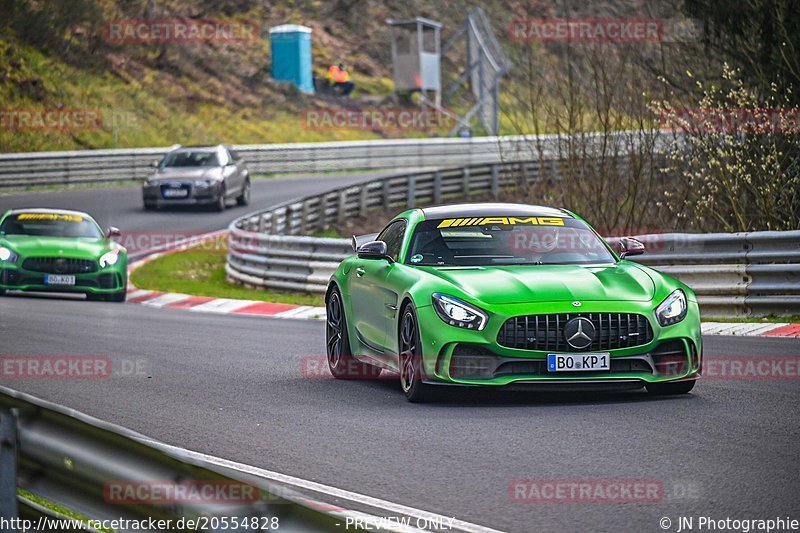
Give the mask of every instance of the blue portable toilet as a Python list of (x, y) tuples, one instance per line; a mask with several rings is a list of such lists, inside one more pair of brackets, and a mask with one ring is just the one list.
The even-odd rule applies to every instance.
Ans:
[(302, 91), (308, 93), (314, 93), (312, 70), (311, 29), (301, 25), (287, 24), (270, 29), (270, 36), (272, 59), (272, 77), (277, 81), (293, 82)]

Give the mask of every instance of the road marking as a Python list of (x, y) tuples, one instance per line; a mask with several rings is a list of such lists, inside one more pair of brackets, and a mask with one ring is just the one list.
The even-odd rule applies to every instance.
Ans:
[(239, 300), (224, 298), (219, 298), (209, 302), (192, 307), (191, 311), (203, 312), (226, 313), (232, 313), (237, 310), (251, 305), (257, 302), (246, 300)]
[(182, 301), (191, 297), (185, 294), (173, 293), (166, 293), (151, 299), (140, 302), (141, 304), (149, 306), (158, 308), (166, 306), (166, 305)]
[[(436, 523), (451, 524), (447, 531), (459, 531), (467, 533), (501, 533), (499, 530), (419, 509), (414, 508), (323, 484), (241, 463), (181, 448), (153, 440), (152, 442), (160, 446), (220, 467), (266, 479), (298, 489), (302, 489), (367, 506), (377, 510), (407, 516), (422, 523)], [(380, 519), (373, 516), (373, 520)]]

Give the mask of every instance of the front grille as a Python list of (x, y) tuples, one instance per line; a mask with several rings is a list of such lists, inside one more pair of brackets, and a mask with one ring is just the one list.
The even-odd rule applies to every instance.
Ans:
[[(572, 314), (557, 314), (533, 315), (514, 317), (506, 321), (499, 331), (497, 341), (501, 346), (518, 349), (560, 352), (580, 352), (601, 351), (645, 345), (653, 340), (653, 333), (649, 322), (645, 316), (639, 314), (617, 313), (574, 313)], [(567, 344), (563, 331), (567, 321), (577, 317), (583, 317), (589, 319), (595, 327), (595, 334), (589, 347), (579, 351)]]
[(30, 271), (57, 274), (81, 274), (94, 272), (98, 270), (96, 261), (88, 259), (83, 259), (60, 257), (34, 257), (25, 259), (22, 265), (23, 269)]

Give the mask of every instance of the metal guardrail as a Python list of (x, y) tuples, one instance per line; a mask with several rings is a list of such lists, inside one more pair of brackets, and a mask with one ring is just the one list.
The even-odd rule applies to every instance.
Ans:
[[(553, 161), (523, 161), (511, 163), (482, 165), (397, 175), (292, 201), (266, 211), (252, 213), (236, 220), (229, 227), (229, 250), (226, 267), (228, 280), (250, 287), (323, 293), (338, 263), (353, 253), (348, 239), (325, 239), (303, 236), (351, 217), (363, 216), (372, 211), (392, 212), (411, 207), (454, 199), (468, 199), (472, 195), (495, 194), (503, 188), (536, 180), (542, 165), (553, 165)], [(659, 234), (638, 236), (650, 250), (634, 260), (654, 267), (685, 282), (695, 290), (705, 316), (745, 316), (784, 315), (800, 313), (800, 231), (720, 234)]]
[[(156, 442), (129, 430), (103, 422), (83, 414), (0, 386), (0, 511), (3, 518), (16, 517), (17, 485), (47, 499), (79, 511), (93, 519), (172, 519), (174, 524), (181, 518), (195, 520), (202, 517), (211, 525), (207, 530), (245, 530), (214, 525), (223, 523), (223, 518), (278, 517), (281, 531), (332, 531), (343, 518), (331, 510), (326, 512), (313, 508), (314, 500), (291, 489), (253, 476), (238, 476), (172, 447)], [(128, 504), (109, 501), (109, 485), (120, 482), (180, 486), (195, 484), (212, 490), (233, 484), (233, 488), (252, 489), (255, 497), (240, 498), (232, 502), (211, 502), (188, 498), (171, 501), (136, 502)], [(19, 498), (23, 508), (31, 504)], [(18, 476), (14, 472), (18, 462)], [(58, 516), (57, 512), (45, 513)]]
[[(241, 145), (233, 147), (247, 162), (252, 174), (340, 171), (364, 169), (441, 167), (451, 165), (466, 165), (530, 159), (550, 153), (567, 142), (575, 142), (575, 138), (567, 138), (553, 135), (494, 137), (403, 139), (363, 141), (256, 145)], [(171, 148), (153, 148), (0, 154), (0, 188), (37, 186), (42, 185), (144, 180), (152, 171), (151, 163), (162, 158)], [(585, 143), (581, 148), (599, 147), (610, 139), (608, 135), (587, 133), (578, 138)], [(636, 143), (642, 132), (632, 131), (613, 134)]]
[(321, 194), (282, 204), (267, 211), (253, 213), (237, 219), (230, 225), (229, 251), (226, 267), (227, 277), (234, 282), (257, 288), (324, 292), (331, 274), (341, 260), (353, 252), (348, 239), (321, 239), (303, 236), (349, 218), (367, 215), (370, 211), (379, 210), (390, 212), (427, 203), (439, 203), (448, 199), (463, 199), (473, 195), (498, 194), (502, 188), (536, 179), (539, 174), (540, 161), (469, 166), (460, 168), (400, 174), (378, 180), (337, 189)]

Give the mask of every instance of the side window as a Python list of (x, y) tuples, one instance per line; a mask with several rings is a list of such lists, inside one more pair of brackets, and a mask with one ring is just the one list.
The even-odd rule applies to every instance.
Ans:
[(237, 162), (241, 160), (241, 156), (236, 152), (229, 148), (227, 150), (231, 160)]
[(400, 251), (404, 236), (406, 224), (405, 220), (399, 220), (386, 227), (380, 234), (377, 239), (386, 242), (388, 255), (392, 257), (396, 261), (398, 260)]

